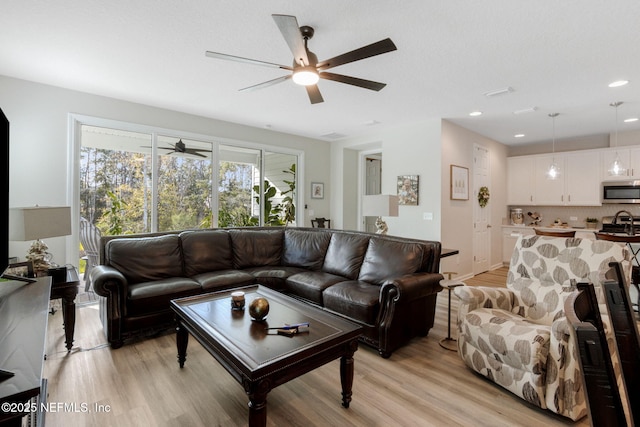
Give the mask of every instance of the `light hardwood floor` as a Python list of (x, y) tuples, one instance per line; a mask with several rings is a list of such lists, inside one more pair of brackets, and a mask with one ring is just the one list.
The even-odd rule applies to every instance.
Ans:
[[(45, 374), (49, 381), (49, 402), (60, 403), (60, 412), (46, 414), (46, 426), (225, 426), (246, 425), (248, 417), (247, 398), (242, 388), (194, 339), (190, 339), (185, 369), (179, 369), (176, 357), (175, 335), (170, 333), (128, 344), (117, 350), (111, 350), (105, 343), (96, 305), (78, 308), (74, 348), (68, 355), (65, 350), (61, 313), (50, 316)], [(576, 423), (547, 411), (539, 410), (466, 368), (456, 353), (441, 348), (437, 342), (447, 334), (447, 291), (439, 293), (435, 325), (428, 337), (413, 340), (410, 344), (393, 353), (390, 359), (383, 359), (371, 348), (361, 345), (355, 356), (355, 374), (351, 407), (345, 410), (340, 403), (339, 361), (335, 361), (273, 390), (268, 394), (268, 426), (486, 426), (589, 425), (586, 418)], [(467, 280), (467, 285), (504, 286), (507, 269), (502, 268)], [(452, 297), (452, 315), (455, 320), (457, 301)]]

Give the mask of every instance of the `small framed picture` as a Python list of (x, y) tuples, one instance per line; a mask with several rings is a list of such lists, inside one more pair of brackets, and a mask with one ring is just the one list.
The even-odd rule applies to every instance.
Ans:
[(451, 165), (450, 168), (450, 200), (469, 200), (469, 172), (468, 168), (454, 165)]
[(316, 199), (323, 199), (324, 197), (324, 183), (312, 182), (311, 185), (311, 198)]
[(411, 205), (416, 206), (418, 205), (419, 183), (419, 175), (402, 175), (397, 177), (397, 185), (398, 205)]

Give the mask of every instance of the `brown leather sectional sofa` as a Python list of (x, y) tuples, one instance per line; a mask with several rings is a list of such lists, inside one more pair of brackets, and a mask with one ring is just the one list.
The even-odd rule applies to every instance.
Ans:
[(343, 316), (363, 326), (362, 341), (377, 348), (382, 357), (389, 357), (393, 351), (415, 336), (425, 336), (433, 325), (437, 293), (441, 290), (439, 268), (441, 246), (439, 242), (327, 229), (262, 227), (253, 228), (198, 230), (140, 235), (106, 236), (102, 238), (101, 265), (94, 267), (91, 278), (95, 292), (100, 296), (100, 315), (107, 338), (113, 348), (119, 348), (125, 339), (152, 330), (171, 327), (173, 320), (169, 305), (171, 299), (259, 283)]

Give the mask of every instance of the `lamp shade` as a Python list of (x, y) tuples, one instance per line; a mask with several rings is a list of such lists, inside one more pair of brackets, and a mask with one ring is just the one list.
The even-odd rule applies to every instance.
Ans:
[(381, 194), (377, 195), (365, 195), (363, 198), (363, 203), (362, 207), (363, 211), (363, 216), (376, 216), (397, 217), (399, 213), (398, 204), (398, 196), (394, 195), (386, 195)]
[(66, 236), (71, 234), (71, 218), (70, 207), (44, 207), (36, 206), (34, 207), (11, 208), (9, 213), (10, 217), (9, 240), (16, 241), (28, 241), (52, 237)]

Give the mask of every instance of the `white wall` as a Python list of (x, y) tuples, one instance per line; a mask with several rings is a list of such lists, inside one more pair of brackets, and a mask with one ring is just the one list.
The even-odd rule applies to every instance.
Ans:
[[(69, 114), (73, 113), (236, 140), (299, 149), (305, 152), (304, 184), (305, 200), (301, 203), (310, 203), (310, 182), (325, 182), (325, 199), (312, 199), (317, 216), (328, 213), (331, 190), (328, 167), (330, 148), (327, 142), (182, 113), (59, 88), (7, 77), (0, 75), (0, 105), (10, 122), (10, 207), (41, 205), (59, 206), (72, 204), (72, 195), (68, 193), (68, 181), (75, 165), (70, 162), (68, 152), (70, 145), (68, 129)], [(69, 237), (51, 238), (46, 241), (56, 262), (77, 265), (77, 235)], [(23, 258), (30, 242), (10, 242), (10, 255)], [(305, 224), (311, 224), (305, 215)]]
[[(502, 144), (443, 120), (442, 125), (442, 172), (441, 176), (442, 206), (442, 231), (441, 240), (443, 247), (457, 249), (461, 252), (456, 256), (443, 259), (441, 263), (441, 270), (457, 272), (457, 276), (465, 276), (470, 277), (473, 273), (473, 208), (477, 201), (477, 194), (473, 194), (473, 145), (477, 144), (488, 149), (490, 153), (491, 178), (489, 187), (490, 193), (490, 201), (485, 209), (490, 209), (491, 243), (490, 265), (493, 267), (502, 265), (502, 232), (501, 227), (506, 205), (506, 169), (507, 147)], [(450, 200), (450, 168), (451, 164), (469, 168), (470, 188), (469, 200), (465, 201), (457, 200)]]
[[(399, 217), (385, 219), (389, 227), (389, 234), (431, 240), (440, 240), (441, 213), (441, 188), (440, 184), (441, 132), (440, 119), (427, 119), (422, 123), (373, 132), (366, 136), (335, 142), (331, 145), (332, 188), (331, 211), (332, 225), (337, 228), (358, 229), (359, 211), (362, 189), (358, 186), (363, 173), (361, 169), (359, 152), (376, 150), (382, 153), (382, 194), (397, 194), (397, 175), (419, 175), (419, 206), (399, 206)], [(433, 220), (426, 221), (422, 219), (425, 212), (433, 213)]]

